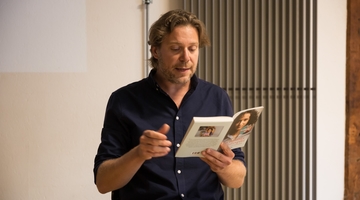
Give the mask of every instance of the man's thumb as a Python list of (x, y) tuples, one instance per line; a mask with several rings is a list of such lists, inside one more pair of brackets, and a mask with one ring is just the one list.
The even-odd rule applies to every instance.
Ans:
[(159, 130), (157, 131), (164, 134), (167, 134), (168, 130), (169, 132), (170, 126), (166, 124), (163, 124)]

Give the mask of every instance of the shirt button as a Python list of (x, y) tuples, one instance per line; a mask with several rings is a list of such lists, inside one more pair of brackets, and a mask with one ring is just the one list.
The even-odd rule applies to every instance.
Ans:
[(179, 120), (179, 118), (180, 117), (176, 116), (176, 120)]
[(184, 197), (184, 194), (181, 194), (181, 197)]
[(180, 147), (180, 144), (179, 143), (175, 146)]
[(181, 170), (178, 170), (177, 173), (180, 174), (181, 174)]

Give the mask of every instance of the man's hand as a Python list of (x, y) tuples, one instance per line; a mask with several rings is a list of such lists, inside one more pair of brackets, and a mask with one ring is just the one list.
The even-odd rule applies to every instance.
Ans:
[(157, 131), (149, 130), (145, 130), (140, 138), (140, 144), (132, 149), (128, 152), (120, 157), (114, 159), (110, 159), (103, 162), (99, 167), (96, 177), (96, 184), (100, 193), (105, 193), (124, 187), (128, 183), (144, 162), (146, 160), (156, 157), (167, 155), (170, 150), (171, 142), (167, 140), (166, 134), (170, 128), (166, 123)]
[(172, 143), (168, 140), (166, 135), (170, 128), (169, 125), (165, 124), (157, 131), (151, 130), (145, 130), (140, 138), (140, 143), (137, 148), (137, 151), (138, 155), (146, 160), (150, 159), (153, 157), (159, 157), (167, 155), (170, 151), (170, 146), (171, 148)]
[(201, 152), (204, 157), (199, 157), (210, 166), (211, 170), (217, 173), (218, 172), (220, 172), (232, 163), (234, 156), (235, 156), (231, 149), (224, 143), (222, 142), (220, 146), (220, 147), (222, 150), (222, 152), (212, 149), (207, 149), (202, 152)]
[(226, 186), (232, 188), (238, 188), (243, 185), (246, 174), (246, 169), (243, 163), (239, 160), (233, 159), (235, 155), (232, 151), (226, 144), (222, 142), (220, 146), (222, 152), (212, 149), (207, 149), (202, 152), (203, 157), (199, 157), (210, 166), (211, 170), (217, 174), (221, 183)]

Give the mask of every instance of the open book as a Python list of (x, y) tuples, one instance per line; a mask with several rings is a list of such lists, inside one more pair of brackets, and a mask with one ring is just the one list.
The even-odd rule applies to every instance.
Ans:
[(235, 113), (233, 117), (225, 116), (203, 117), (194, 117), (184, 137), (178, 150), (175, 155), (177, 157), (198, 157), (202, 156), (200, 152), (208, 148), (219, 149), (220, 143), (223, 141), (232, 149), (244, 146), (254, 127), (263, 110), (263, 106), (260, 106), (240, 111)]

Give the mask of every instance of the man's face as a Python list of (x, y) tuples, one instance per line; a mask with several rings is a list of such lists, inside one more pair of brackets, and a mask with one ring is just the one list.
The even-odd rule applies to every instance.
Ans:
[(154, 57), (158, 59), (159, 63), (157, 73), (160, 77), (164, 81), (177, 84), (184, 84), (188, 83), (195, 72), (197, 67), (198, 58), (199, 50), (199, 46), (198, 31), (193, 27), (189, 25), (185, 26), (178, 26), (168, 35), (163, 38), (163, 42), (159, 48), (152, 47), (152, 52)]
[(242, 117), (241, 116), (239, 120), (236, 124), (236, 129), (239, 130), (243, 128), (248, 122), (250, 118), (251, 113), (250, 115), (250, 113), (245, 113)]

